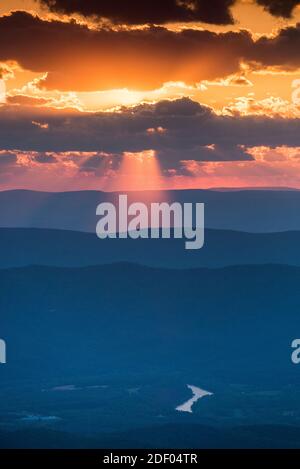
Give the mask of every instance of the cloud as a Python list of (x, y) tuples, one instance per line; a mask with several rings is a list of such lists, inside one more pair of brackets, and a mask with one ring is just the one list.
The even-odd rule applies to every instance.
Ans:
[(252, 59), (265, 67), (271, 66), (276, 67), (276, 66), (284, 70), (294, 70), (300, 68), (300, 56), (299, 52), (300, 48), (300, 22), (294, 27), (287, 27), (280, 30), (277, 35), (270, 37), (262, 37), (253, 45), (251, 54), (248, 56), (248, 60)]
[(190, 160), (195, 161), (212, 161), (210, 162), (219, 161), (248, 161), (253, 160), (253, 158), (246, 148), (242, 145), (237, 145), (233, 143), (221, 143), (217, 144), (213, 144), (201, 146), (197, 146), (193, 149), (186, 153), (181, 151), (172, 150), (169, 155), (166, 153), (164, 156), (165, 160), (167, 155), (169, 156), (169, 163), (173, 164), (177, 161), (186, 161)]
[(7, 96), (6, 101), (9, 104), (21, 106), (44, 106), (52, 102), (52, 100), (47, 98), (30, 96), (25, 95), (21, 94), (16, 94), (18, 95), (11, 96)]
[(54, 155), (48, 154), (37, 154), (34, 158), (35, 161), (42, 164), (49, 164), (56, 163), (57, 161), (56, 157)]
[(279, 97), (270, 96), (266, 98), (259, 100), (254, 98), (251, 94), (250, 96), (244, 96), (236, 98), (233, 102), (226, 106), (223, 110), (224, 113), (228, 113), (234, 115), (257, 115), (274, 117), (275, 116), (290, 117), (300, 118), (300, 108), (292, 103)]
[[(300, 68), (300, 25), (283, 29), (275, 37), (263, 37), (255, 41), (249, 32), (245, 31), (217, 33), (203, 30), (192, 30), (172, 31), (162, 27), (149, 27), (142, 29), (90, 29), (85, 25), (52, 20), (47, 21), (25, 12), (15, 12), (7, 16), (0, 17), (0, 61), (16, 61), (24, 69), (45, 74), (36, 84), (49, 90), (74, 91), (93, 91), (118, 89), (145, 90), (159, 89), (166, 82), (181, 82), (194, 86), (204, 80), (212, 81), (233, 76), (242, 76), (241, 62), (255, 63), (255, 68), (271, 66), (292, 69)], [(245, 84), (245, 78), (237, 83)]]
[(240, 60), (252, 45), (252, 39), (249, 33), (244, 31), (219, 34), (208, 31), (187, 30), (176, 32), (160, 27), (151, 27), (141, 30), (132, 30), (90, 29), (86, 26), (72, 22), (46, 21), (25, 12), (16, 12), (0, 18), (0, 60), (16, 60), (22, 68), (36, 72), (49, 72), (44, 80), (40, 80), (40, 86), (65, 91), (88, 91), (123, 88), (138, 90), (148, 90), (158, 88), (166, 82), (183, 81), (188, 84), (194, 84), (204, 79), (214, 79), (236, 73), (240, 68)]
[(0, 150), (0, 184), (1, 184), (6, 180), (10, 180), (8, 179), (13, 178), (14, 175), (19, 172), (18, 161), (16, 152), (12, 151)]
[(42, 0), (39, 2), (46, 6), (52, 11), (71, 15), (77, 13), (87, 17), (92, 16), (109, 20), (114, 23), (121, 23), (132, 25), (151, 23), (152, 24), (162, 24), (170, 22), (203, 22), (222, 25), (234, 23), (230, 10), (236, 0), (142, 0), (131, 0), (127, 2), (124, 0), (77, 0), (76, 2), (67, 0)]
[(43, 130), (48, 130), (49, 126), (49, 124), (45, 122), (42, 122), (32, 121), (32, 124)]
[(117, 170), (121, 162), (121, 154), (105, 154), (97, 154), (87, 157), (83, 162), (79, 163), (79, 170), (83, 172), (92, 173), (95, 175), (105, 175), (107, 172)]
[[(51, 152), (95, 152), (97, 156), (89, 154), (90, 159), (82, 163), (82, 170), (92, 171), (100, 165), (106, 165), (105, 156), (109, 154), (108, 160), (118, 161), (125, 152), (137, 153), (152, 150), (156, 155), (162, 167), (166, 169), (181, 167), (181, 160), (210, 161), (246, 161), (251, 159), (248, 149), (257, 146), (265, 146), (274, 147), (284, 145), (292, 147), (300, 146), (300, 119), (279, 117), (226, 115), (218, 115), (210, 108), (195, 102), (187, 97), (172, 101), (165, 100), (155, 104), (145, 104), (121, 109), (117, 112), (103, 112), (91, 113), (72, 110), (55, 110), (47, 108), (33, 107), (20, 108), (16, 115), (14, 106), (3, 106), (0, 110), (0, 139), (2, 147), (8, 150), (18, 149), (24, 151)], [(47, 123), (47, 130), (36, 125), (31, 122)], [(160, 129), (164, 131), (149, 132), (149, 129)]]
[[(232, 6), (239, 2), (236, 0), (136, 0), (131, 0), (127, 2), (124, 0), (78, 0), (74, 1), (66, 0), (40, 0), (40, 3), (55, 12), (71, 15), (75, 13), (80, 14), (86, 17), (94, 17), (107, 19), (113, 23), (134, 25), (141, 24), (162, 24), (170, 22), (204, 22), (219, 25), (228, 25), (234, 22), (231, 11)], [(252, 2), (264, 7), (271, 14), (279, 17), (290, 18), (295, 8), (300, 2), (300, 0), (254, 0)]]
[[(179, 175), (178, 179), (181, 180), (182, 187), (190, 186), (188, 187), (289, 187), (300, 188), (300, 167), (299, 148), (280, 147), (276, 148), (260, 147), (255, 147), (251, 151), (256, 160), (245, 162), (212, 162), (204, 163), (186, 162), (186, 174), (194, 174), (189, 183), (187, 178), (184, 179)], [(177, 178), (173, 175), (173, 181)]]
[(270, 13), (275, 16), (286, 18), (291, 18), (292, 15), (295, 8), (300, 4), (300, 0), (256, 0), (257, 4), (262, 6)]
[[(94, 189), (113, 190), (124, 190), (133, 189), (140, 190), (139, 179), (136, 173), (129, 185), (127, 171), (124, 175), (120, 169), (112, 170), (108, 165), (105, 169), (101, 168), (101, 154), (81, 153), (56, 153), (50, 154), (57, 160), (51, 164), (44, 164), (37, 161), (48, 154), (33, 152), (0, 152), (0, 186), (2, 190), (20, 187), (37, 190), (56, 191)], [(249, 161), (212, 161), (208, 162), (186, 161), (179, 168), (163, 173), (169, 177), (162, 177), (155, 183), (146, 172), (147, 187), (152, 189), (173, 188), (240, 187), (244, 186), (295, 187), (300, 188), (300, 147), (294, 148), (280, 146), (276, 148), (264, 147), (254, 147), (247, 150), (256, 159)], [(94, 170), (87, 171), (82, 168), (84, 162), (96, 156), (100, 157), (93, 160)], [(3, 166), (1, 166), (1, 156), (4, 156), (3, 160)], [(5, 158), (5, 153), (12, 156)]]

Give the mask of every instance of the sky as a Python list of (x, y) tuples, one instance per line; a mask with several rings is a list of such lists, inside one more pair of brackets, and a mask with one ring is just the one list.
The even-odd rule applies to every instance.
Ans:
[(94, 189), (107, 191), (153, 189), (268, 187), (300, 188), (300, 0), (129, 0), (2, 0), (0, 7), (0, 190), (23, 188), (36, 190), (61, 191)]

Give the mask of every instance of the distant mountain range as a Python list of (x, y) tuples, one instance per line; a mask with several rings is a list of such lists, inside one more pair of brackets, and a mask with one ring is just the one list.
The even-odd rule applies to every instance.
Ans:
[(290, 342), (300, 334), (300, 269), (296, 267), (278, 266), (241, 266), (218, 269), (167, 270), (149, 268), (124, 263), (112, 265), (76, 269), (36, 267), (0, 270), (1, 302), (0, 332), (9, 345), (9, 363), (1, 368), (2, 382), (7, 378), (16, 379), (49, 379), (54, 376), (63, 376), (65, 380), (91, 375), (100, 371), (124, 370), (128, 373), (134, 370), (190, 370), (192, 374), (201, 372), (202, 379), (208, 375), (216, 377), (225, 375), (248, 381), (267, 380), (271, 382), (286, 382), (285, 372), (297, 372), (290, 359)]
[[(291, 341), (300, 336), (300, 190), (249, 190), (245, 191), (181, 191), (129, 193), (129, 201), (157, 201), (202, 202), (206, 203), (205, 246), (197, 251), (187, 251), (182, 239), (98, 239), (95, 233), (97, 205), (103, 201), (116, 202), (118, 194), (98, 192), (46, 193), (26, 191), (0, 192), (0, 335), (7, 343), (7, 364), (0, 366), (0, 447), (81, 448), (179, 447), (194, 448), (298, 447), (300, 440), (299, 412), (300, 378), (298, 367), (291, 362)], [(213, 393), (211, 397), (195, 403), (192, 415), (175, 411), (177, 406), (189, 398), (186, 386), (189, 382)]]
[[(299, 208), (300, 204), (300, 191), (288, 190), (242, 190), (238, 191), (210, 190), (172, 190), (170, 191), (133, 192), (128, 193), (129, 201), (146, 202), (164, 201), (173, 202), (201, 202), (206, 204), (205, 217), (205, 227), (215, 229), (227, 229), (251, 232), (271, 232), (300, 230)], [(50, 193), (21, 190), (0, 192), (0, 227), (22, 227), (49, 228), (78, 231), (94, 232), (97, 223), (96, 208), (100, 202), (109, 201), (116, 203), (119, 193), (90, 191), (55, 193)]]
[(44, 265), (64, 267), (75, 267), (108, 264), (118, 262), (131, 262), (156, 267), (183, 268), (208, 267), (221, 267), (230, 265), (261, 264), (286, 264), (300, 266), (300, 232), (262, 233), (250, 233), (220, 230), (205, 230), (205, 246), (199, 250), (185, 250), (184, 239), (110, 239), (100, 240), (95, 234), (80, 232), (57, 230), (21, 228), (0, 228), (0, 268), (25, 266), (30, 265)]

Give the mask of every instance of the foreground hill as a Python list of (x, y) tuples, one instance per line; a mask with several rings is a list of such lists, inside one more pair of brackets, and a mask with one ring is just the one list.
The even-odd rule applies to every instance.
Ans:
[(111, 265), (76, 269), (37, 267), (4, 270), (0, 270), (1, 299), (0, 304), (2, 313), (0, 321), (1, 335), (8, 341), (10, 361), (1, 371), (4, 377), (16, 378), (29, 376), (36, 377), (63, 376), (93, 373), (100, 365), (103, 372), (116, 367), (120, 370), (175, 369), (182, 367), (193, 370), (202, 367), (202, 373), (214, 369), (216, 373), (250, 377), (258, 376), (263, 369), (273, 380), (280, 371), (286, 372), (295, 369), (290, 360), (290, 342), (300, 334), (300, 269), (295, 267), (277, 266), (244, 266), (219, 269), (172, 270), (154, 269), (127, 264)]
[[(167, 270), (122, 263), (111, 265), (80, 268), (29, 267), (0, 270), (0, 331), (7, 344), (7, 364), (0, 367), (0, 446), (7, 447), (172, 447), (300, 447), (299, 422), (300, 377), (298, 367), (291, 362), (291, 341), (300, 334), (300, 268), (285, 266), (240, 266), (212, 269)], [(196, 385), (214, 394), (194, 404), (192, 414), (175, 411), (176, 407), (192, 397), (187, 384)]]
[(31, 448), (40, 449), (90, 449), (107, 448), (126, 449), (130, 448), (139, 449), (177, 448), (202, 449), (226, 449), (233, 448), (237, 449), (254, 448), (263, 449), (270, 448), (274, 449), (283, 448), (294, 449), (300, 447), (300, 427), (284, 425), (277, 426), (267, 425), (240, 426), (223, 429), (198, 424), (184, 423), (178, 423), (151, 427), (134, 429), (129, 432), (100, 433), (92, 440), (76, 434), (59, 432), (48, 429), (28, 429), (21, 431), (11, 431), (7, 433), (0, 432), (0, 448), (11, 449), (15, 447), (25, 449)]

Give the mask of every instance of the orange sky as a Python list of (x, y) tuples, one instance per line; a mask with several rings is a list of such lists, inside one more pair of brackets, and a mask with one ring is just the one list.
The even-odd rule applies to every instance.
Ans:
[[(232, 9), (235, 25), (222, 26), (203, 23), (180, 23), (163, 25), (164, 31), (176, 34), (168, 36), (163, 32), (155, 35), (161, 40), (161, 47), (153, 42), (147, 43), (147, 53), (134, 47), (136, 37), (132, 38), (115, 48), (113, 42), (117, 36), (97, 36), (97, 32), (103, 25), (97, 20), (76, 15), (72, 17), (51, 12), (34, 0), (12, 0), (0, 2), (0, 17), (22, 10), (37, 16), (40, 27), (50, 26), (54, 20), (57, 28), (62, 24), (68, 25), (73, 18), (83, 29), (74, 31), (74, 43), (63, 42), (54, 52), (45, 48), (45, 58), (41, 61), (41, 52), (33, 41), (32, 61), (28, 50), (24, 45), (24, 61), (20, 47), (16, 45), (18, 53), (0, 52), (0, 70), (6, 86), (6, 104), (2, 106), (12, 108), (16, 116), (25, 115), (34, 126), (45, 132), (50, 129), (47, 122), (36, 122), (31, 115), (33, 105), (56, 112), (60, 109), (72, 109), (78, 113), (105, 111), (122, 112), (122, 106), (128, 107), (142, 103), (157, 103), (189, 96), (194, 101), (208, 106), (219, 116), (262, 116), (271, 118), (299, 119), (300, 100), (294, 100), (300, 73), (297, 65), (290, 66), (288, 60), (281, 66), (252, 63), (239, 57), (235, 63), (238, 45), (211, 47), (212, 36), (205, 40), (205, 46), (199, 45), (194, 51), (181, 49), (177, 33), (186, 29), (221, 34), (247, 30), (254, 43), (261, 37), (276, 37), (283, 28), (294, 27), (300, 20), (300, 7), (295, 8), (293, 18), (287, 19), (273, 16), (249, 0), (239, 1)], [(22, 140), (16, 142), (14, 150), (17, 157), (15, 163), (2, 171), (0, 182), (2, 188), (25, 187), (52, 190), (75, 188), (104, 188), (108, 190), (128, 185), (138, 188), (144, 179), (149, 187), (192, 187), (287, 186), (300, 187), (299, 164), (299, 147), (293, 143), (290, 148), (286, 144), (270, 146), (252, 145), (248, 152), (252, 155), (252, 161), (191, 161), (181, 164), (181, 171), (170, 163), (166, 170), (154, 148), (146, 148), (136, 152), (137, 158), (128, 157), (132, 152), (125, 145), (122, 152), (123, 159), (118, 168), (108, 169), (106, 173), (78, 171), (78, 165), (62, 156), (55, 162), (39, 164), (24, 153)], [(173, 62), (167, 55), (169, 49), (165, 47), (164, 41), (178, 41), (178, 51), (171, 50), (174, 55)], [(113, 25), (114, 30), (135, 31), (146, 28), (121, 25)], [(88, 48), (76, 46), (82, 32), (88, 39)], [(4, 146), (0, 151), (3, 155), (12, 150)], [(100, 41), (106, 41), (99, 56)], [(143, 158), (148, 162), (141, 167), (140, 163)], [(189, 38), (189, 43), (194, 47), (193, 39)], [(182, 162), (186, 158), (183, 151)], [(117, 57), (114, 51), (120, 51)]]
[[(47, 92), (38, 90), (32, 85), (32, 81), (44, 77), (45, 73), (36, 73), (12, 65), (14, 77), (7, 79), (6, 86), (11, 95), (24, 91), (26, 95), (43, 96), (51, 97), (54, 101), (67, 100), (71, 99), (84, 110), (106, 109), (120, 105), (131, 105), (145, 100), (154, 101), (164, 98), (172, 99), (181, 96), (189, 96), (198, 101), (212, 106), (220, 111), (226, 106), (234, 106), (236, 102), (243, 98), (254, 95), (256, 100), (260, 101), (271, 96), (287, 101), (291, 99), (291, 82), (300, 76), (298, 71), (287, 71), (285, 75), (281, 73), (263, 74), (261, 70), (257, 71), (246, 70), (245, 75), (250, 83), (247, 87), (235, 86), (233, 80), (230, 86), (216, 82), (204, 80), (196, 86), (191, 86), (179, 81), (165, 83), (161, 87), (145, 91), (138, 89), (114, 89), (102, 91), (84, 92), (74, 91), (71, 97), (69, 93), (55, 92)], [(171, 24), (167, 27), (173, 30), (185, 28), (206, 29), (212, 31), (237, 31), (241, 29), (248, 29), (253, 35), (274, 34), (279, 29), (300, 22), (300, 7), (298, 7), (292, 19), (276, 18), (248, 0), (244, 0), (233, 7), (233, 15), (236, 21), (236, 25), (224, 26), (215, 26), (202, 23), (190, 24)], [(70, 20), (65, 16), (56, 15), (41, 7), (37, 1), (33, 0), (4, 0), (0, 6), (0, 15), (4, 15), (16, 10), (23, 10), (36, 13), (43, 18), (59, 18), (65, 21)], [(92, 21), (76, 16), (77, 19), (91, 25)], [(137, 73), (133, 69), (133, 74)], [(152, 74), (156, 74), (154, 69)]]

